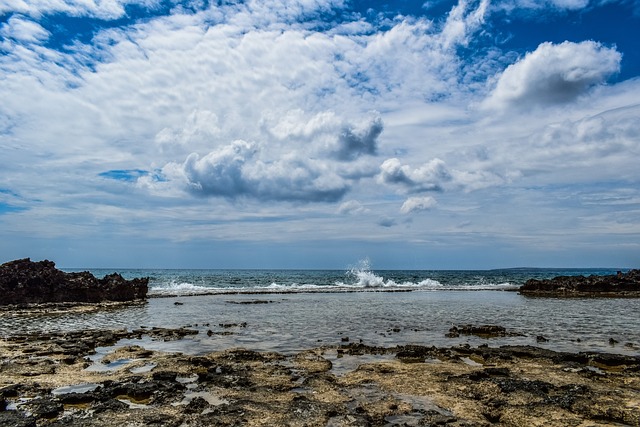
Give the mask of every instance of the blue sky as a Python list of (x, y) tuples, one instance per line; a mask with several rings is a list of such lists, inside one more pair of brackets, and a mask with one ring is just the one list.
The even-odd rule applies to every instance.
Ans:
[(22, 257), (47, 258), (64, 267), (269, 268), (345, 268), (367, 257), (375, 268), (457, 269), (516, 267), (638, 267), (640, 259), (640, 0), (366, 1), (328, 0), (205, 1), (151, 0), (0, 0), (0, 262)]

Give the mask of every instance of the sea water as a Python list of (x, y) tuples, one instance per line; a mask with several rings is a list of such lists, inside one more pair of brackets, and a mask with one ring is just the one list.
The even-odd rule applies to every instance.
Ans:
[[(91, 328), (123, 328), (130, 329), (160, 327), (170, 328), (187, 327), (198, 330), (198, 334), (179, 341), (130, 340), (129, 344), (139, 344), (151, 349), (199, 354), (236, 347), (267, 351), (293, 352), (315, 347), (342, 345), (355, 342), (378, 346), (391, 346), (407, 344), (450, 346), (463, 344), (478, 345), (535, 345), (561, 351), (601, 351), (640, 355), (640, 299), (614, 298), (539, 298), (523, 296), (514, 291), (529, 278), (547, 278), (563, 275), (615, 274), (617, 269), (579, 270), (524, 269), (477, 271), (374, 271), (364, 264), (344, 271), (278, 270), (116, 270), (127, 278), (150, 277), (149, 297), (147, 304), (91, 313), (53, 313), (49, 315), (13, 315), (5, 311), (0, 318), (0, 332), (3, 336), (25, 332), (73, 330)], [(445, 337), (450, 327), (462, 324), (503, 326), (515, 336), (486, 339), (474, 336)], [(97, 276), (108, 274), (114, 270), (91, 270)]]

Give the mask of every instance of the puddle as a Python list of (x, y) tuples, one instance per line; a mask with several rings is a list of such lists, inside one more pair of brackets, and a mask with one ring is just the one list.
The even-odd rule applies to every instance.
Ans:
[(460, 360), (464, 362), (466, 364), (471, 366), (478, 367), (484, 366), (484, 365), (475, 361), (468, 357), (460, 357)]
[(194, 374), (188, 377), (179, 377), (181, 376), (176, 377), (176, 381), (183, 384), (188, 384), (195, 383), (198, 379), (198, 375), (196, 374)]
[(86, 368), (85, 367), (85, 371), (92, 372), (107, 372), (114, 371), (126, 366), (131, 363), (132, 363), (141, 359), (124, 359), (118, 359), (109, 363), (105, 363), (96, 361)]
[(132, 409), (145, 409), (149, 408), (148, 404), (150, 403), (150, 399), (136, 399), (130, 396), (126, 395), (120, 395), (116, 397), (116, 399), (128, 405)]
[(82, 383), (84, 384), (79, 384), (60, 387), (52, 390), (51, 393), (54, 395), (60, 395), (74, 393), (84, 393), (93, 391), (100, 385), (93, 383)]
[(216, 395), (211, 392), (205, 391), (197, 391), (199, 392), (191, 391), (185, 392), (183, 400), (179, 403), (175, 403), (174, 406), (181, 405), (185, 405), (189, 403), (194, 399), (199, 397), (205, 400), (209, 405), (216, 406), (229, 403), (227, 400), (220, 397)]
[(393, 355), (375, 355), (371, 354), (357, 355), (340, 354), (335, 351), (328, 351), (322, 356), (333, 364), (330, 371), (332, 374), (341, 376), (349, 373), (357, 369), (360, 365), (370, 363), (383, 362), (393, 360)]
[(132, 373), (136, 374), (149, 372), (155, 368), (158, 365), (154, 363), (151, 363), (138, 367), (131, 368), (128, 370)]
[(16, 401), (12, 402), (7, 402), (7, 404), (5, 410), (9, 411), (13, 411), (17, 410), (19, 406), (32, 400), (32, 398), (20, 398)]

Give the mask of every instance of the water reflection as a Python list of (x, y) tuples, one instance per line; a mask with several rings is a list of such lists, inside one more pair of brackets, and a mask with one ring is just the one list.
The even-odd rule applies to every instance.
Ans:
[[(156, 342), (147, 339), (140, 345), (171, 351), (200, 354), (239, 346), (257, 350), (292, 352), (325, 345), (340, 345), (346, 342), (362, 342), (369, 345), (388, 346), (411, 344), (446, 346), (464, 344), (497, 346), (507, 344), (535, 345), (563, 351), (604, 351), (640, 355), (640, 299), (562, 299), (526, 298), (514, 292), (486, 291), (448, 291), (426, 292), (417, 291), (405, 293), (383, 293), (255, 295), (215, 295), (174, 298), (153, 298), (145, 305), (91, 313), (20, 316), (4, 311), (0, 317), (0, 333), (5, 336), (10, 334), (41, 331), (65, 331), (89, 328), (120, 328), (135, 329), (141, 326), (175, 328), (187, 326), (200, 331), (197, 335), (173, 342)], [(461, 324), (491, 324), (505, 326), (508, 331), (520, 333), (525, 336), (484, 339), (474, 336), (444, 337), (451, 326)], [(548, 342), (537, 342), (536, 336), (544, 336)], [(617, 344), (609, 345), (611, 337)], [(263, 298), (265, 303), (254, 303)]]

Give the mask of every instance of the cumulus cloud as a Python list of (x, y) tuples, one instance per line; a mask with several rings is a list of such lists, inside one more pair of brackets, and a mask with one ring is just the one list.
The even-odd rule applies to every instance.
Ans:
[(384, 161), (380, 167), (379, 182), (392, 185), (398, 185), (411, 192), (442, 191), (444, 183), (451, 181), (452, 177), (445, 163), (441, 160), (436, 158), (415, 169), (408, 165), (403, 165), (398, 158), (392, 158)]
[(174, 146), (184, 146), (193, 144), (206, 143), (210, 144), (221, 132), (217, 115), (211, 111), (205, 110), (194, 110), (187, 118), (184, 124), (178, 128), (166, 127), (156, 134), (155, 141), (162, 149), (169, 149)]
[(435, 199), (431, 197), (427, 196), (425, 197), (411, 197), (406, 200), (403, 204), (400, 209), (403, 214), (407, 214), (422, 211), (429, 210), (434, 207), (437, 203)]
[(555, 44), (547, 42), (540, 44), (536, 50), (527, 54), (524, 58), (508, 67), (499, 77), (495, 88), (485, 103), (486, 108), (528, 108), (535, 105), (551, 105), (573, 101), (593, 86), (605, 82), (608, 77), (620, 70), (621, 54), (614, 48), (608, 48), (593, 41), (575, 43), (566, 41), (560, 44)]
[(341, 161), (353, 161), (364, 155), (373, 155), (377, 154), (378, 139), (383, 131), (384, 126), (379, 113), (375, 112), (370, 113), (370, 118), (366, 121), (359, 123), (348, 122), (341, 118), (333, 111), (323, 111), (311, 116), (300, 109), (289, 111), (281, 117), (275, 119), (268, 117), (263, 120), (267, 131), (281, 141), (289, 143), (296, 142), (304, 144), (308, 147), (314, 147), (319, 155), (329, 156)]
[(190, 154), (182, 165), (169, 164), (167, 168), (172, 171), (166, 175), (175, 177), (177, 169), (182, 175), (184, 183), (189, 191), (199, 196), (216, 196), (234, 199), (243, 197), (269, 201), (320, 202), (334, 202), (340, 200), (349, 189), (348, 184), (324, 165), (309, 159), (305, 160), (291, 156), (272, 161), (260, 160), (258, 145), (242, 141), (236, 141), (201, 157), (196, 153)]
[(344, 127), (341, 132), (338, 138), (338, 150), (334, 153), (338, 159), (344, 161), (353, 160), (362, 155), (375, 155), (377, 151), (377, 140), (383, 130), (383, 124), (381, 119), (378, 115), (370, 121), (364, 129), (354, 129), (351, 127)]

